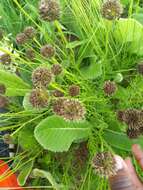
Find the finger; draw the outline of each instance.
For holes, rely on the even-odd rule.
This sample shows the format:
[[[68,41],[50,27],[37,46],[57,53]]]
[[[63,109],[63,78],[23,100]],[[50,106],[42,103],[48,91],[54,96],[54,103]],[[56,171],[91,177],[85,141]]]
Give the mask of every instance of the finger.
[[[142,188],[142,184],[138,178],[138,177],[135,170],[133,166],[130,158],[127,158],[125,161],[126,164],[128,168],[131,178],[133,182],[137,189],[138,188]]]
[[[111,190],[135,190],[136,188],[133,182],[129,172],[128,168],[126,164],[122,158],[118,156],[115,156],[116,163],[118,171],[117,169],[117,175],[114,176],[109,179]]]
[[[135,157],[142,169],[143,169],[143,151],[142,151],[140,146],[136,144],[135,143],[132,147],[132,151]]]

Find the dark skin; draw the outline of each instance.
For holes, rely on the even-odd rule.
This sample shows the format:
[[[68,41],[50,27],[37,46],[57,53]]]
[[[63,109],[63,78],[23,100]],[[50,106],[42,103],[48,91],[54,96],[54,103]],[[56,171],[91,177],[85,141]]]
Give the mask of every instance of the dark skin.
[[[128,159],[122,160],[122,165],[123,165],[122,169],[118,171],[117,176],[113,177],[112,177],[109,179],[111,188],[113,190],[143,190],[143,183],[140,181],[134,168],[130,158],[126,158]],[[135,158],[139,164],[142,170],[143,170],[143,151],[140,147],[139,145],[134,144],[132,147],[132,152]]]

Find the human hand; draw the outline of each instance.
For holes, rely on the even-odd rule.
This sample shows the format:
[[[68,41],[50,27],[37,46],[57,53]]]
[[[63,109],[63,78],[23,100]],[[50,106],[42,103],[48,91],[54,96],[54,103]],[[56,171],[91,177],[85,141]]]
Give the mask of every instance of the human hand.
[[[118,171],[116,176],[112,177],[109,179],[110,183],[111,190],[143,190],[143,184],[139,179],[134,168],[130,158],[128,158],[124,160],[121,157],[117,156],[116,157],[120,163],[120,170]],[[132,146],[132,151],[134,155],[136,160],[137,160],[139,164],[143,171],[143,152],[140,147],[140,146],[135,144],[135,145]]]

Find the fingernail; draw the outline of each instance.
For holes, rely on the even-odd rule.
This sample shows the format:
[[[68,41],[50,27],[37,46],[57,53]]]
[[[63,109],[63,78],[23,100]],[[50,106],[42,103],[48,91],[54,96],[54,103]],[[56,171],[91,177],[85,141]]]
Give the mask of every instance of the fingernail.
[[[118,171],[124,169],[125,165],[123,159],[119,156],[115,155],[114,159],[115,157],[116,167],[116,171]]]

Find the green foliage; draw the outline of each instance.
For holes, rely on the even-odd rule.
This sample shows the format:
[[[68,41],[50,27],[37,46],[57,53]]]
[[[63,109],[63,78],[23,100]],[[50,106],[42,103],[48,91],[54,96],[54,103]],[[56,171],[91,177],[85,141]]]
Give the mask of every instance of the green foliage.
[[[139,144],[143,149],[143,137],[141,137],[138,139],[132,139],[132,140],[127,137],[126,134],[113,131],[109,130],[106,130],[104,134],[104,137],[107,142],[112,146],[118,149],[119,149],[130,152],[131,150],[132,145],[135,144]]]
[[[30,86],[26,83],[19,77],[15,74],[8,72],[9,71],[0,70],[0,74],[1,80],[0,78],[1,83],[3,83],[6,87],[7,90],[6,95],[9,96],[22,96],[28,91],[29,91]]]
[[[89,123],[85,121],[84,123],[84,121],[80,123],[76,122],[69,122],[63,121],[65,120],[60,117],[56,116],[53,116],[49,117],[44,120],[42,120],[36,128],[34,133],[37,140],[43,147],[45,149],[47,149],[54,152],[59,152],[68,151],[72,143],[78,140],[84,140],[88,138],[89,136],[91,127]]]
[[[34,161],[30,161],[22,167],[20,172],[18,176],[18,182],[20,186],[24,186],[26,182],[26,181],[29,176],[31,172],[33,167]]]
[[[25,127],[19,132],[18,138],[18,142],[21,147],[25,150],[30,151],[31,153],[35,153],[34,154],[39,152],[42,148],[37,142],[35,138],[34,137],[34,133],[33,135],[34,128],[31,126],[29,125]]]

